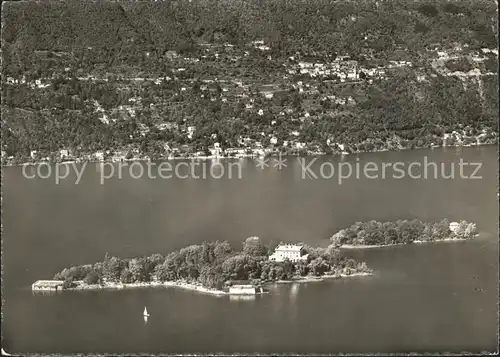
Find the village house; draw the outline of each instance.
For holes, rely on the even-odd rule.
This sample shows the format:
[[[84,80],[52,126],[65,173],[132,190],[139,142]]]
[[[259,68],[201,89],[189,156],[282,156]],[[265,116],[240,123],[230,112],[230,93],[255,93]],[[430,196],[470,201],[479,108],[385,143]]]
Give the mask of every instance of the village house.
[[[174,59],[179,57],[179,56],[176,51],[172,50],[168,50],[167,52],[166,50],[165,57],[169,59]]]
[[[178,127],[179,126],[175,123],[161,123],[156,125],[156,128],[161,131],[168,130],[177,129]]]
[[[127,158],[128,152],[127,150],[117,150],[112,154],[111,159],[111,161],[114,162],[121,162]]]
[[[69,151],[66,149],[61,149],[59,152],[61,158],[64,159],[69,157]]]
[[[189,139],[192,139],[192,137],[196,129],[196,127],[194,126],[189,126],[187,129],[188,135],[187,135]]]
[[[252,44],[254,47],[255,48],[259,49],[263,51],[271,50],[270,49],[270,47],[265,45],[264,41],[262,40],[256,40],[258,41],[253,41]]]
[[[299,261],[307,261],[308,254],[303,254],[303,245],[299,244],[290,244],[281,242],[275,249],[274,253],[269,256],[269,260],[280,262],[287,260],[294,262]]]
[[[225,154],[228,156],[244,157],[247,153],[247,149],[243,148],[229,148],[225,149]]]
[[[220,143],[216,142],[213,147],[214,148],[210,148],[209,150],[212,156],[218,157],[222,156],[222,150],[220,146]]]
[[[94,156],[96,160],[100,161],[104,161],[104,152],[102,151],[98,151],[94,153]]]

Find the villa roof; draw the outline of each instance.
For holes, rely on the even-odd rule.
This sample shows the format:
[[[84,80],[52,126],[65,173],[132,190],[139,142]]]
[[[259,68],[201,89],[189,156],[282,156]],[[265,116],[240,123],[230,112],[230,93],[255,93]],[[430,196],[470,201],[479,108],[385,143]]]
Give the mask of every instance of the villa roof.
[[[38,280],[32,285],[37,286],[46,286],[55,287],[63,284],[63,281],[61,280]]]
[[[279,243],[281,244],[277,246],[275,250],[278,251],[295,251],[300,252],[300,251],[303,247],[303,245],[301,244],[297,244]]]

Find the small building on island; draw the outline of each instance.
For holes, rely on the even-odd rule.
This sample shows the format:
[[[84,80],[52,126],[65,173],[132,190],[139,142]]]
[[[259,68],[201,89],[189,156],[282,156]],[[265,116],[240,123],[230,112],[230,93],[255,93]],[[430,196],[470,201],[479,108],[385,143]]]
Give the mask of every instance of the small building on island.
[[[287,259],[293,262],[302,261],[307,261],[308,254],[304,254],[303,249],[303,244],[293,244],[285,243],[281,242],[275,249],[274,253],[269,256],[269,260],[280,262],[287,260]]]
[[[221,146],[220,148],[220,143],[216,142],[213,147],[214,148],[209,148],[209,150],[212,156],[218,157],[222,156],[222,151],[223,153]]]
[[[259,279],[256,280],[232,280],[225,283],[227,288],[227,292],[231,295],[254,295],[264,293],[264,289]]]
[[[39,280],[32,284],[32,291],[54,291],[54,292],[63,290],[63,283],[65,283],[61,280]]]
[[[233,285],[229,287],[229,294],[240,295],[254,295],[258,292],[257,291],[256,287],[253,285]]]

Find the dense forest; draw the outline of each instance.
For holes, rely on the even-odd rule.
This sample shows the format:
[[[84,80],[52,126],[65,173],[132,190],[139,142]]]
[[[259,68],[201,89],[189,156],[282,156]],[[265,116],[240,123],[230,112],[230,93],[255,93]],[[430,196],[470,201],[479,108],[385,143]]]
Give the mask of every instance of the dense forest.
[[[204,242],[200,245],[192,245],[164,256],[157,254],[146,257],[127,259],[106,256],[104,261],[91,265],[86,265],[67,268],[54,275],[54,280],[63,280],[65,288],[71,287],[75,281],[83,280],[86,284],[101,284],[105,282],[116,282],[127,283],[157,281],[186,281],[192,283],[198,283],[207,288],[223,289],[225,283],[235,280],[245,280],[267,282],[282,280],[288,280],[294,277],[303,277],[308,275],[317,276],[342,272],[369,272],[365,263],[358,262],[341,254],[339,250],[330,247],[326,249],[304,246],[304,252],[309,255],[307,261],[293,262],[287,260],[283,262],[270,261],[268,257],[269,249],[256,237],[250,237],[245,240],[242,251],[234,251],[227,242]]]
[[[224,147],[250,147],[256,143],[285,152],[296,149],[295,143],[303,143],[309,151],[338,152],[337,143],[342,143],[346,152],[442,146],[444,134],[459,131],[466,134],[463,144],[495,142],[498,129],[498,56],[489,53],[478,63],[470,59],[478,50],[497,48],[497,5],[490,1],[334,1],[193,0],[152,2],[9,2],[2,5],[2,157],[11,157],[13,162],[24,162],[35,150],[37,157],[54,159],[59,149],[70,149],[73,156],[79,157],[99,151],[157,158],[168,155],[174,148],[183,152],[206,152],[217,141]],[[380,68],[392,61],[409,61],[413,66],[388,70],[384,78],[369,79],[362,72],[357,81],[341,83],[335,77],[315,78],[288,70],[302,61],[327,63],[339,55],[346,55],[364,68]],[[476,70],[494,75],[467,77],[449,76],[435,67],[435,50],[449,51],[458,46],[463,50],[460,58],[447,61],[443,67],[448,72]],[[268,100],[260,94],[259,85],[269,83],[274,86],[274,96]],[[350,98],[354,104],[344,105],[324,99],[333,96]],[[243,82],[244,95],[236,93],[243,87],[225,88],[227,82]],[[250,44],[259,40],[268,47],[263,51]],[[186,134],[189,127],[197,128],[191,136]]]
[[[395,222],[380,222],[376,221],[362,222],[358,222],[332,236],[331,240],[333,246],[338,247],[344,245],[379,245],[402,244],[408,244],[416,241],[423,242],[427,242],[438,241],[448,239],[471,239],[475,237],[477,233],[475,224],[464,221],[459,222],[455,231],[450,230],[450,223],[446,218],[441,221],[434,223],[427,223],[417,220],[399,220]]]
[[[261,39],[270,44],[272,54],[287,56],[302,51],[356,53],[364,49],[376,52],[379,56],[391,56],[399,44],[411,49],[415,54],[437,44],[466,43],[475,48],[497,48],[496,28],[497,8],[495,2],[485,0],[443,1],[431,2],[402,0],[375,1],[283,0],[193,0],[189,1],[129,2],[91,2],[69,1],[63,3],[46,1],[22,3],[8,3],[3,5],[3,36],[9,61],[5,71],[7,75],[22,74],[31,67],[35,50],[48,50],[70,52],[83,70],[89,72],[96,66],[118,69],[122,66],[136,66],[140,68],[161,67],[166,52],[171,49],[191,53],[199,49],[199,42],[226,42],[242,45],[250,41]],[[100,50],[90,53],[86,51],[89,47]],[[144,52],[149,52],[150,56],[145,59]]]

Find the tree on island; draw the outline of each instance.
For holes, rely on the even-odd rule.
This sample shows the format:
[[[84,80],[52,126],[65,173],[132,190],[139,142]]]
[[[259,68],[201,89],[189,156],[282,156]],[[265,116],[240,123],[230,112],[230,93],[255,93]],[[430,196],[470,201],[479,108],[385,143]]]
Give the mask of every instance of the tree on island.
[[[96,284],[100,283],[100,279],[101,280],[97,271],[93,270],[91,270],[85,277],[83,281],[87,284],[90,285]]]
[[[103,264],[103,278],[107,281],[113,282],[117,282],[120,280],[121,272],[127,263],[119,258],[115,257],[110,257],[106,254]]]
[[[75,285],[72,277],[67,277],[69,278],[64,279],[62,286],[62,289],[68,289],[74,287]]]
[[[465,221],[460,221],[457,230],[454,232],[456,237],[459,239],[468,239],[476,235],[477,229],[475,224],[473,223],[469,223]]]
[[[249,237],[244,241],[243,246],[243,252],[247,255],[258,257],[259,256],[267,256],[268,250],[264,244],[261,241],[259,237]]]
[[[128,268],[128,267],[123,269],[120,275],[120,282],[124,284],[132,283],[133,282],[133,278],[132,274]]]

